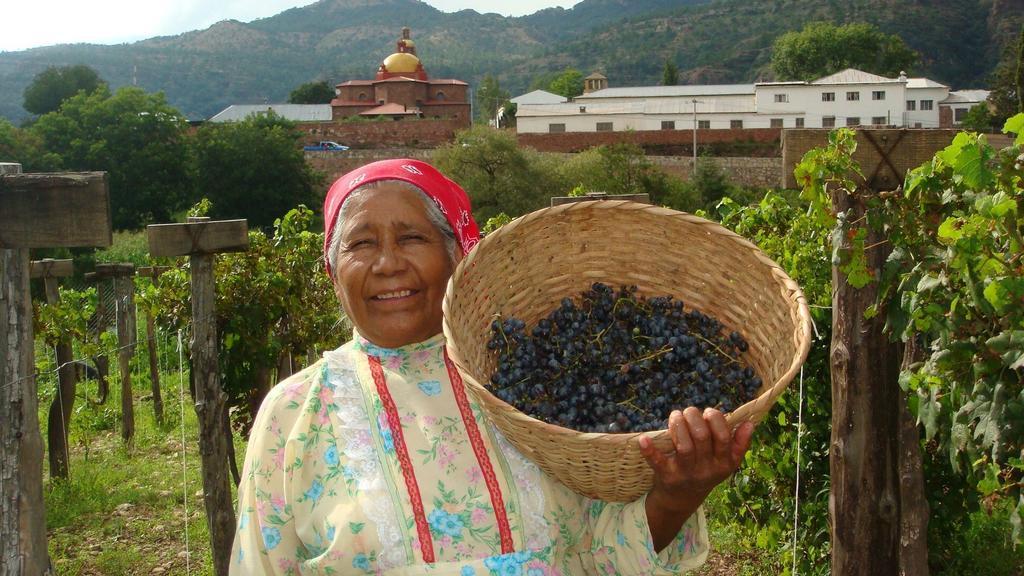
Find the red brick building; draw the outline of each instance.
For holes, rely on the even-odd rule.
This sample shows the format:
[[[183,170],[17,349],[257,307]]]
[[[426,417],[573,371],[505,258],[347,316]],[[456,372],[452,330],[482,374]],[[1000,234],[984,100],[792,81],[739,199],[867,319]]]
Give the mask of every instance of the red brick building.
[[[402,36],[397,42],[397,51],[386,58],[379,67],[374,80],[350,80],[336,85],[336,97],[331,103],[333,120],[337,121],[354,116],[384,116],[399,120],[410,118],[448,119],[460,121],[466,128],[471,125],[470,104],[467,97],[468,83],[453,79],[430,79],[416,53],[415,43],[411,40],[409,27],[402,29]]]

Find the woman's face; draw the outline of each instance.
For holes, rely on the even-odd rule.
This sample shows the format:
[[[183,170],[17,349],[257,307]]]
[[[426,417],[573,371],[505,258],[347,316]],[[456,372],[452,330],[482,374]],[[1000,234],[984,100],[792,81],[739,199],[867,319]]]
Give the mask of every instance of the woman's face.
[[[443,236],[428,219],[421,194],[386,181],[374,189],[361,193],[346,201],[346,218],[341,226],[334,281],[336,294],[349,317],[361,335],[378,346],[393,348],[428,339],[442,331],[442,300],[452,267]]]

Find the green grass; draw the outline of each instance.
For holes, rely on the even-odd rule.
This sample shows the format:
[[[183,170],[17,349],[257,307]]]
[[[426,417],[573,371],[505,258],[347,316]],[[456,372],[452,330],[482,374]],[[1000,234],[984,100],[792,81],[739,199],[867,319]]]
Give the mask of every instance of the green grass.
[[[203,505],[197,420],[186,389],[184,401],[184,455],[182,451],[182,421],[176,360],[172,371],[161,373],[164,424],[156,424],[150,393],[148,373],[133,368],[135,434],[130,445],[125,445],[120,435],[120,388],[117,378],[111,378],[111,391],[105,405],[97,406],[85,401],[84,388],[88,388],[88,398],[96,398],[95,382],[86,382],[78,391],[75,410],[69,429],[70,479],[51,479],[44,459],[44,493],[50,557],[58,575],[98,575],[173,574],[212,575],[209,537]],[[40,421],[44,423],[55,385],[44,376],[40,380]],[[239,463],[244,453],[244,441],[236,441]],[[132,364],[143,366],[144,346]],[[186,530],[190,555],[186,559]],[[115,373],[116,363],[112,361],[111,371]]]

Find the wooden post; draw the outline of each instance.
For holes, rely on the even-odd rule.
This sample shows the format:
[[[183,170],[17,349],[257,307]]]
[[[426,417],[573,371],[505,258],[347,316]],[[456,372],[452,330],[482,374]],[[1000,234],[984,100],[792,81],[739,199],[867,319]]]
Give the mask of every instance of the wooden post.
[[[43,449],[38,420],[31,305],[29,286],[29,247],[108,246],[112,243],[106,173],[66,174],[20,174],[20,165],[0,165],[0,272],[0,348],[5,358],[0,372],[0,576],[32,576],[50,573],[46,542],[44,501],[42,495],[42,469]]]
[[[102,263],[96,265],[95,277],[99,280],[112,279],[115,299],[115,313],[118,344],[118,358],[121,386],[122,439],[126,443],[131,443],[135,429],[133,395],[131,379],[131,362],[137,342],[134,297],[134,265],[130,263]]]
[[[227,576],[233,537],[236,528],[229,478],[224,472],[231,433],[224,416],[227,398],[221,387],[218,368],[213,261],[215,252],[243,251],[248,248],[247,224],[245,220],[211,221],[207,218],[190,218],[186,224],[151,225],[146,228],[151,256],[190,256],[193,323],[191,350],[191,371],[196,387],[195,409],[199,420],[205,507],[211,543],[214,571],[219,576]]]
[[[153,316],[148,307],[145,313],[148,356],[151,380],[151,389],[154,413],[157,424],[163,424],[163,408],[157,352],[157,344],[155,338],[155,330]],[[150,277],[155,287],[159,282],[159,275],[167,270],[167,266],[150,266],[138,268],[138,275]]]
[[[71,362],[73,358],[71,341],[63,335],[56,346],[56,357],[58,369],[58,383],[57,392],[50,404],[47,421],[47,431],[50,471],[50,478],[67,478],[69,471],[69,460],[67,439],[69,425],[75,401],[77,373]],[[60,302],[57,278],[71,276],[73,272],[72,260],[68,259],[61,260],[46,259],[31,262],[30,277],[43,279],[47,303],[56,306]]]

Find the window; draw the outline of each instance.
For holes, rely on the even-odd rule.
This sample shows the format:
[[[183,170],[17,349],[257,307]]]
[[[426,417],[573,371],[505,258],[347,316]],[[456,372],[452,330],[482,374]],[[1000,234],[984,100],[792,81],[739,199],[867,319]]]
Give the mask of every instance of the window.
[[[613,122],[596,122],[596,131],[613,131]]]
[[[730,128],[733,129],[742,129],[743,127],[743,120],[739,119],[741,120],[730,120]]]
[[[857,126],[861,124],[861,122],[860,117],[847,117],[846,120],[846,126]]]
[[[674,130],[675,128],[675,122],[673,121],[661,121],[661,129],[664,130]]]
[[[771,118],[770,121],[770,127],[775,128],[782,128],[783,126],[783,119],[781,118]]]
[[[358,99],[360,101],[364,101],[367,99],[367,95],[365,92],[361,92],[360,94],[359,92]]]
[[[906,109],[909,111],[915,111],[916,109],[916,101],[912,100],[907,100],[906,103]]]
[[[831,128],[835,127],[835,122],[836,120],[834,116],[826,116],[822,118],[822,128]]]
[[[918,122],[917,121],[914,125],[914,128],[922,128],[922,123]]]
[[[803,117],[799,117],[795,119],[795,126],[798,128],[802,128],[805,126]]]
[[[698,120],[698,129],[709,129],[711,128],[710,124],[710,120]]]
[[[846,94],[846,100],[849,101],[859,101],[860,99],[860,93],[857,91],[848,91]]]
[[[876,101],[886,100],[885,99],[885,91],[878,90],[880,91],[873,91],[872,94],[872,99]]]
[[[444,92],[440,91],[436,94],[436,100],[442,101],[446,100],[446,96]]]
[[[872,124],[875,125],[886,125],[887,123],[887,118],[884,116],[875,116],[877,117],[872,117]]]
[[[775,94],[774,97],[774,102],[777,103],[788,103],[789,101],[788,94]]]
[[[549,125],[549,133],[563,133],[566,131],[566,127],[564,123],[553,123]]]
[[[961,122],[966,116],[968,109],[966,108],[955,108],[954,111],[954,118],[956,122]]]
[[[825,102],[831,102],[835,101],[835,93],[833,92],[823,92],[822,95],[822,101]]]
[[[933,100],[920,100],[920,110],[924,111],[928,111],[933,110]]]

